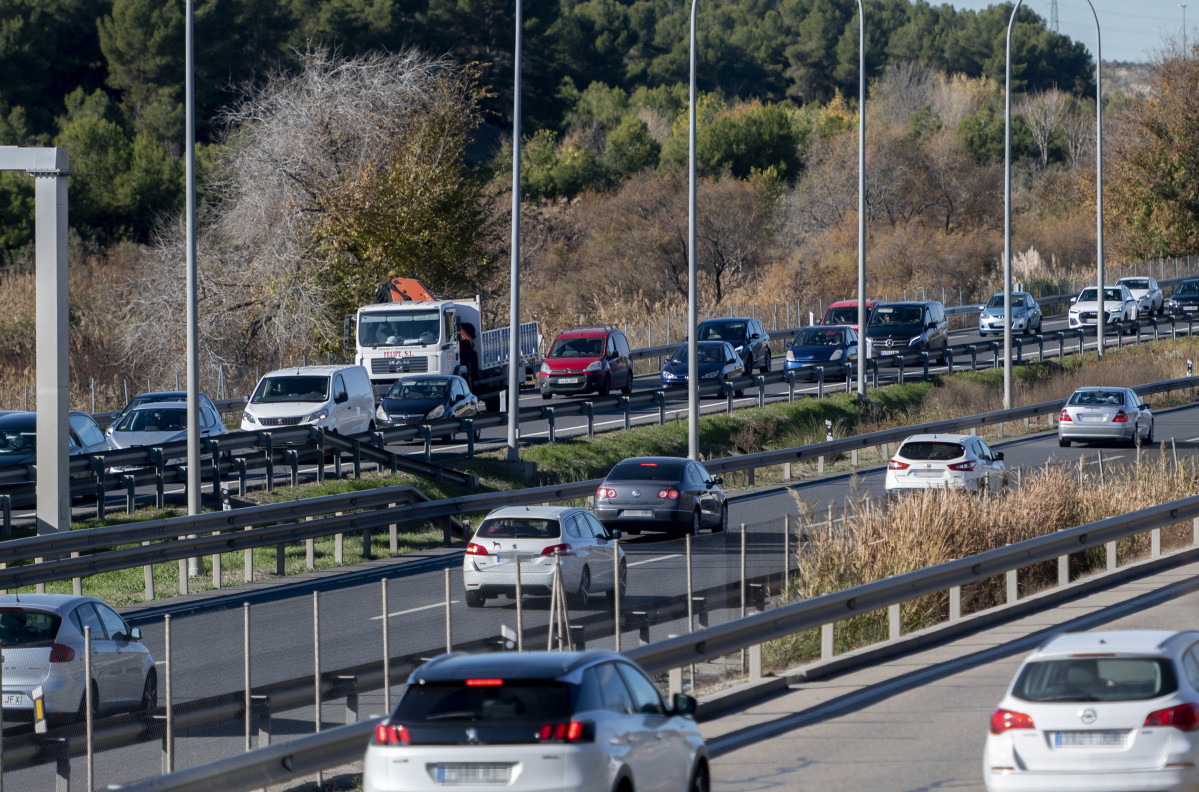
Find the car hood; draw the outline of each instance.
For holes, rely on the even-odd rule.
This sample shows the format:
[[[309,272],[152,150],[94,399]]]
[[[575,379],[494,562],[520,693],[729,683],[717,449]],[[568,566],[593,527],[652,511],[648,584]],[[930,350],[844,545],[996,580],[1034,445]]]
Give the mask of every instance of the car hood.
[[[134,447],[151,446],[156,446],[174,442],[186,440],[187,436],[186,430],[151,432],[140,431],[136,432],[114,431],[106,437],[109,449],[116,450]]]
[[[922,335],[923,329],[918,326],[904,326],[887,326],[867,327],[866,332],[867,337],[873,339],[884,339],[890,337],[896,339],[908,340]]]
[[[663,372],[667,372],[678,377],[684,377],[688,376],[688,362],[685,360],[669,360],[663,368]],[[714,371],[719,371],[723,369],[723,362],[701,361],[698,364],[698,375],[701,377]]]
[[[445,404],[441,399],[407,399],[385,398],[380,402],[385,413],[421,414],[425,415],[436,407]]]
[[[304,417],[330,406],[328,402],[278,402],[276,403],[249,403],[245,409],[260,418],[292,417],[297,416]]]
[[[1071,311],[1093,311],[1097,309],[1097,305],[1096,301],[1080,301],[1075,303],[1071,307]],[[1104,302],[1104,310],[1108,312],[1119,311],[1123,310],[1124,303],[1121,301],[1109,300]]]
[[[835,352],[842,351],[843,347],[817,346],[792,346],[790,351],[795,360],[809,360],[822,361],[829,360]]]
[[[597,356],[595,357],[545,358],[543,362],[546,367],[551,371],[569,371],[574,372],[583,370],[588,366],[603,359]]]
[[[1199,293],[1188,294],[1177,296],[1173,296],[1169,299],[1179,303],[1199,303]]]
[[[982,314],[984,316],[993,317],[1002,316],[1004,312],[1003,306],[996,306],[994,307],[988,307],[983,309]],[[1018,314],[1026,312],[1028,309],[1024,306],[1013,306],[1013,314]]]

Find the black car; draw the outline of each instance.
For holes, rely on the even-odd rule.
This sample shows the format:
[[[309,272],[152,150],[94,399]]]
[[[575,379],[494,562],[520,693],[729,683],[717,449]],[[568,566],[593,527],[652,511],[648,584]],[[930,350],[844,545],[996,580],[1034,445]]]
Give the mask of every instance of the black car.
[[[597,490],[593,512],[606,527],[636,534],[645,529],[694,535],[703,527],[710,527],[713,532],[723,531],[727,527],[728,513],[725,493],[718,487],[724,482],[720,476],[711,477],[701,464],[690,459],[669,457],[643,457],[626,459],[616,464]]]
[[[1199,279],[1190,279],[1182,281],[1176,285],[1166,305],[1166,309],[1172,313],[1190,315],[1199,312]]]
[[[906,364],[917,362],[921,353],[927,353],[930,360],[935,356],[938,362],[945,362],[945,351],[948,345],[948,321],[942,304],[938,301],[882,302],[875,306],[867,322],[866,335],[868,356],[878,359],[901,356]]]
[[[23,476],[20,480],[5,482],[10,485],[21,485],[33,482],[32,472],[36,466],[36,411],[10,411],[0,415],[0,469],[23,468],[29,475]],[[104,434],[91,416],[81,411],[70,411],[68,419],[68,436],[69,452],[71,456],[105,451],[107,447]],[[14,505],[25,505],[25,498],[14,498]],[[80,473],[78,477],[91,477],[89,473]]]
[[[376,421],[381,425],[404,426],[414,426],[452,419],[472,418],[479,413],[478,399],[471,391],[465,380],[459,376],[430,374],[404,377],[393,383],[381,400],[376,410]],[[480,432],[476,429],[476,440]]]
[[[705,320],[697,326],[697,341],[726,341],[732,344],[735,350],[744,363],[745,375],[751,375],[755,366],[762,374],[771,370],[771,359],[770,338],[760,320],[750,317],[726,317]]]

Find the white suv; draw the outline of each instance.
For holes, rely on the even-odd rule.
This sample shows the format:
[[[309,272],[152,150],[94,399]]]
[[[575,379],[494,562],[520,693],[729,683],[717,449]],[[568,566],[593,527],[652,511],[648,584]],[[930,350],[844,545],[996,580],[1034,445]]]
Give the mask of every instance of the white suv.
[[[889,462],[885,480],[887,495],[895,495],[902,491],[952,488],[985,492],[1006,486],[1006,470],[1003,460],[1003,452],[992,451],[982,439],[972,435],[952,434],[920,434],[906,438]]]
[[[513,652],[441,655],[413,671],[393,713],[378,727],[364,757],[363,792],[404,792],[454,787],[603,792],[622,789],[673,792],[707,792],[709,784],[708,756],[693,714],[697,702],[689,696],[676,693],[669,706],[643,671],[621,655],[607,651],[580,652]]]
[[[1025,658],[1007,692],[992,716],[984,750],[983,775],[988,791],[1102,792],[1120,790],[1195,790],[1199,786],[1199,631],[1180,632],[1133,630],[1059,634]]]

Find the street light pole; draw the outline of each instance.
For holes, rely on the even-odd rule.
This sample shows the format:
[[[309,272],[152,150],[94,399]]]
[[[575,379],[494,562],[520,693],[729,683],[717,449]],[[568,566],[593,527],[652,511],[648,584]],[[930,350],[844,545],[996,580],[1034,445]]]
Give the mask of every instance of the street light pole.
[[[1005,106],[1005,140],[1004,173],[1005,186],[1004,199],[1004,312],[1004,386],[1003,409],[1007,410],[1012,408],[1012,346],[1011,295],[1012,286],[1011,277],[1011,44],[1012,28],[1018,11],[1024,0],[1017,0],[1010,17],[1006,37]]]
[[[507,400],[508,419],[507,426],[507,459],[511,462],[519,461],[519,388],[523,373],[523,363],[520,352],[519,322],[520,214],[521,116],[521,66],[523,13],[522,0],[516,0],[514,76],[513,130],[512,199],[510,286],[510,313],[509,370]]]
[[[198,314],[196,240],[194,81],[194,23],[193,0],[186,0],[185,58],[186,62],[185,85],[185,121],[186,139],[185,143],[186,213],[186,347],[187,493],[188,515],[200,514],[201,497],[200,486],[200,424],[198,412]],[[200,575],[199,558],[188,559],[188,576]]]
[[[865,377],[866,357],[865,353],[866,299],[865,270],[865,159],[864,137],[865,129],[865,105],[864,10],[862,0],[858,0],[859,26],[859,100],[858,207],[858,325],[857,396],[860,401],[865,399]]]
[[[1087,0],[1095,23],[1096,39],[1096,181],[1097,283],[1097,300],[1099,308],[1097,312],[1097,354],[1101,358],[1103,354],[1104,342],[1104,319],[1106,318],[1104,294],[1105,279],[1104,272],[1104,245],[1103,232],[1104,228],[1103,205],[1103,151],[1102,128],[1102,106],[1101,35],[1097,16],[1092,0]],[[1123,333],[1122,325],[1116,331]]]
[[[698,424],[699,420],[699,409],[697,343],[697,302],[696,215],[696,24],[697,0],[692,0],[690,19],[690,77],[688,138],[689,142],[688,249],[688,306],[687,323],[688,387],[688,457],[693,460],[699,460]]]
[[[1186,12],[1187,4],[1180,4],[1180,8],[1182,9],[1182,52],[1184,59],[1186,56],[1186,40],[1187,36],[1186,21]]]

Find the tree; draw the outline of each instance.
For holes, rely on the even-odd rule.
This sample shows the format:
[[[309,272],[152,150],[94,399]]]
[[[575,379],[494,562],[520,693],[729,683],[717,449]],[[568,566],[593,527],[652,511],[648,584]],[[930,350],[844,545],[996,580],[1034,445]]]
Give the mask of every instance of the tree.
[[[657,165],[662,147],[651,136],[647,123],[635,116],[627,116],[613,131],[609,133],[606,140],[605,159],[617,176],[622,177]]]
[[[1020,102],[1019,109],[1026,122],[1028,129],[1040,152],[1040,164],[1042,168],[1048,166],[1051,144],[1061,133],[1061,127],[1068,108],[1068,97],[1055,88],[1046,91],[1028,95]]]

